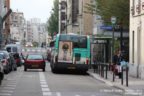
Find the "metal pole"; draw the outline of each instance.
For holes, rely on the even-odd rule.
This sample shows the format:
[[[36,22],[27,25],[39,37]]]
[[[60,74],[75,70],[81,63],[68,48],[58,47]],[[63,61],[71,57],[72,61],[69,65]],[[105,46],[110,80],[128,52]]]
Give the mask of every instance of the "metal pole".
[[[106,64],[106,80],[107,78],[107,74],[108,66]]]
[[[115,69],[114,60],[113,56],[114,58],[114,24],[112,24],[113,33],[112,34],[112,57],[113,69],[113,83],[115,80]]]
[[[113,83],[115,80],[115,65],[113,65]]]
[[[113,31],[112,34],[112,63],[114,63],[114,57],[113,59],[114,55],[114,23],[112,26]]]
[[[122,71],[121,76],[122,76],[121,81],[122,86],[123,84],[123,65],[122,67]]]
[[[126,85],[128,88],[128,67],[126,67]]]
[[[120,27],[120,49],[122,52],[123,48],[123,29],[121,25]]]

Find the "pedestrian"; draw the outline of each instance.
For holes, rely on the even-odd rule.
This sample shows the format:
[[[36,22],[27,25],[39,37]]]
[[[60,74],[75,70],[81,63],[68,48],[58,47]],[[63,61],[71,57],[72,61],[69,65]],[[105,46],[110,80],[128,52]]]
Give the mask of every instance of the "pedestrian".
[[[117,50],[116,55],[114,55],[113,59],[114,57],[114,64],[116,67],[114,68],[116,68],[115,72],[116,70],[116,75],[120,76],[118,77],[121,78],[121,73],[122,69],[121,71],[121,66],[120,62],[123,60],[122,51],[121,50]]]

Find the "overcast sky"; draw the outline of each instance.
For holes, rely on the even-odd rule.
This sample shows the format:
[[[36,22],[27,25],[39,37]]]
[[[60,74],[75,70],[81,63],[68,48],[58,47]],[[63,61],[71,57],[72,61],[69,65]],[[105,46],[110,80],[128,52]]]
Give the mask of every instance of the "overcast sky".
[[[45,23],[48,19],[50,16],[51,9],[53,8],[53,0],[10,0],[11,5],[10,3],[10,5],[12,10],[15,11],[18,9],[19,12],[23,12],[24,14],[24,16],[27,20],[31,18],[40,18],[43,23]]]

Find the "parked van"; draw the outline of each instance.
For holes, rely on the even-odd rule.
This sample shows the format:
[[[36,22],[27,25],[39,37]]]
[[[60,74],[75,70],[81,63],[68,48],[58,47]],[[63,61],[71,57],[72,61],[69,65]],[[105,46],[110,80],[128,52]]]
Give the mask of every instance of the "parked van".
[[[21,58],[22,50],[20,45],[18,44],[8,44],[8,46],[7,44],[5,48],[9,53],[13,54],[14,57],[16,61],[17,66],[21,66],[22,65]]]
[[[10,53],[17,53],[21,54],[21,46],[17,44],[10,44],[6,45],[5,49]]]

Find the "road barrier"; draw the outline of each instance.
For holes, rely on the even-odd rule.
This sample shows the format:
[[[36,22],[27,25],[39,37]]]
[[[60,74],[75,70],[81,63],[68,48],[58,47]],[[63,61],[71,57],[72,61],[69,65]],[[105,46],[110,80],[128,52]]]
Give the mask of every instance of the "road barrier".
[[[110,65],[106,64],[98,63],[100,64],[95,64],[93,65],[94,71],[94,73],[98,73],[100,76],[104,78],[104,76],[106,80],[108,75],[107,76],[108,71],[107,73],[109,66]]]
[[[93,65],[94,73],[96,73],[100,75],[102,77],[106,79],[108,79],[108,71],[112,71],[113,72],[112,81],[115,82],[115,76],[120,74],[118,72],[117,73],[118,69],[116,70],[117,65],[116,67],[116,65],[112,65],[110,69],[110,64],[104,63],[94,63],[96,64],[91,64]],[[124,67],[121,67],[121,74],[120,72],[121,76],[120,77],[121,81],[121,85],[123,85],[124,81],[124,71],[125,73],[126,78],[125,76],[126,84],[127,88],[128,86],[128,71],[129,69],[127,65],[124,70]]]

